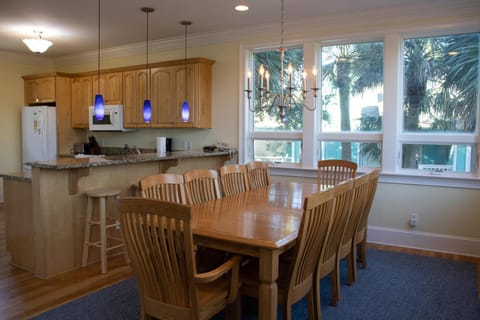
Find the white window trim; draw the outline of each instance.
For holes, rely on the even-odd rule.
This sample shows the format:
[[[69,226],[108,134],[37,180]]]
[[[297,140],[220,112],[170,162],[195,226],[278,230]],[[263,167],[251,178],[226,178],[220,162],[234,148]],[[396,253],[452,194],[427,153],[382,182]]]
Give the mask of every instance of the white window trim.
[[[383,39],[384,45],[384,90],[383,133],[338,133],[322,132],[318,130],[320,119],[319,115],[321,111],[317,100],[317,110],[313,112],[307,110],[309,116],[304,117],[303,132],[276,133],[276,139],[291,140],[301,139],[304,146],[314,146],[310,148],[302,148],[302,164],[271,164],[271,174],[281,176],[293,176],[309,178],[316,178],[317,156],[319,154],[320,140],[325,141],[378,142],[382,143],[382,171],[379,182],[422,185],[456,187],[480,189],[480,175],[479,171],[480,153],[480,134],[459,134],[443,135],[406,133],[402,132],[402,107],[403,87],[400,76],[403,71],[402,50],[403,39],[411,36],[403,35],[399,32],[385,34]],[[474,172],[470,174],[444,172],[440,173],[424,172],[417,170],[401,169],[401,145],[406,142],[418,143],[475,144],[477,152]],[[246,71],[252,64],[253,49],[259,47],[276,47],[275,43],[240,44],[240,61],[239,74],[241,86],[239,93],[240,106],[239,111],[239,159],[242,164],[251,161],[252,157],[250,153],[252,138],[268,138],[260,132],[254,132],[249,127],[252,114],[248,110],[248,101],[244,91],[247,86]],[[303,43],[305,66],[317,65],[320,60],[320,43],[314,40],[308,40]],[[455,30],[448,31],[442,30],[439,34],[455,33]],[[309,96],[306,103],[313,104],[313,97]],[[425,32],[421,34],[427,36],[438,34]],[[480,111],[477,116],[480,126]],[[347,42],[356,42],[353,38]],[[463,32],[479,32],[474,30],[467,31]]]

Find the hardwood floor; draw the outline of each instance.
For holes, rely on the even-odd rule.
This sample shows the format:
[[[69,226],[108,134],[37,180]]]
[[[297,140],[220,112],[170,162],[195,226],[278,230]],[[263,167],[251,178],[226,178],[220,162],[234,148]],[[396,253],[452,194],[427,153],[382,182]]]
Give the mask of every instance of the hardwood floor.
[[[103,276],[100,272],[100,264],[94,264],[87,267],[78,269],[47,280],[38,279],[30,273],[9,265],[10,257],[6,250],[5,217],[0,205],[0,319],[27,319],[48,310],[127,278],[132,275],[132,269],[124,264],[123,254],[111,259],[108,264],[109,272]],[[369,244],[369,247],[405,253],[425,255],[472,262],[477,263],[477,278],[478,288],[480,288],[480,258],[476,258],[419,250],[381,245]]]
[[[10,257],[6,249],[6,244],[5,221],[4,212],[0,209],[0,319],[27,319],[33,316],[90,293],[127,278],[132,275],[132,271],[130,267],[125,265],[123,255],[109,259],[108,268],[108,272],[103,275],[100,272],[100,267],[99,263],[90,265],[85,268],[80,268],[53,278],[46,280],[36,278],[30,273],[9,265]]]

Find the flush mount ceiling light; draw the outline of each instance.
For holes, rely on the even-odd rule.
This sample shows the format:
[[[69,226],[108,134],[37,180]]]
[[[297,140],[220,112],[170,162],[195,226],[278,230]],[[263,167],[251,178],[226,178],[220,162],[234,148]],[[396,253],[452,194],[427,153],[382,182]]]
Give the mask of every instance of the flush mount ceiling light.
[[[33,38],[27,38],[23,39],[23,41],[26,45],[33,53],[37,53],[38,54],[46,52],[49,47],[53,44],[50,40],[42,39],[42,32],[40,31],[33,31],[34,35]]]
[[[248,11],[249,9],[248,5],[242,4],[238,5],[237,5],[233,8],[237,11],[242,12]]]

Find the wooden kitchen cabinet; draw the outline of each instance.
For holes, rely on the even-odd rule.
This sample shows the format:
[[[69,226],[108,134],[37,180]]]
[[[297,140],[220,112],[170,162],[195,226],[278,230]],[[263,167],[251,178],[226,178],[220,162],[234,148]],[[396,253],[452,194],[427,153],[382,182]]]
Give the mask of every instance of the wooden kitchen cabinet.
[[[97,94],[99,89],[104,99],[104,104],[113,105],[118,105],[123,103],[123,97],[122,72],[109,72],[105,73],[100,73],[100,89],[98,86],[98,76],[93,76],[93,91]]]
[[[89,106],[93,105],[94,101],[93,94],[93,76],[80,76],[72,79],[72,92],[71,97],[72,105],[71,122],[73,128],[89,128],[88,116],[89,118],[88,112]]]
[[[84,132],[78,130],[72,129],[72,79],[69,74],[59,73],[50,73],[48,74],[23,76],[24,82],[25,105],[48,105],[56,107],[57,137],[57,152],[60,154],[70,153],[74,143],[84,141]]]
[[[24,91],[25,103],[28,105],[43,104],[54,103],[56,95],[55,94],[55,76],[48,76],[44,77],[31,79],[24,79]]]
[[[180,62],[173,65],[155,68],[151,68],[152,102],[152,108],[153,112],[152,117],[151,127],[200,128],[211,128],[211,102],[212,80],[212,69],[213,61],[205,59],[198,58],[196,59],[190,59],[187,66],[187,97],[190,107],[190,117],[188,122],[183,122],[181,116],[181,110],[185,97],[185,66]]]
[[[132,70],[123,72],[123,87],[124,123],[124,127],[129,128],[146,127],[150,127],[150,124],[143,121],[143,103],[147,94],[146,87],[148,72],[144,68],[139,70]]]

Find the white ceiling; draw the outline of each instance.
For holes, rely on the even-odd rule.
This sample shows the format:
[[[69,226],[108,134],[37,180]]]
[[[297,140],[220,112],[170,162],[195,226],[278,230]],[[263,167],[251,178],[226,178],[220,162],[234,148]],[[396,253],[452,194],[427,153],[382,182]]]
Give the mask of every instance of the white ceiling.
[[[146,37],[146,14],[140,10],[143,6],[153,7],[156,11],[150,14],[149,31],[149,40],[169,39],[183,37],[184,27],[178,23],[182,20],[191,20],[194,24],[188,29],[190,34],[198,34],[231,30],[259,25],[279,24],[281,0],[101,0],[101,48],[108,48],[145,41]],[[0,51],[30,53],[21,39],[32,34],[34,30],[42,30],[44,38],[51,40],[54,44],[44,55],[50,57],[64,56],[97,49],[98,29],[98,0],[0,0]],[[420,3],[434,3],[441,0],[285,0],[285,22],[315,17],[327,17],[333,15],[376,10]],[[233,6],[240,3],[249,5],[250,10],[244,13],[234,12]]]

